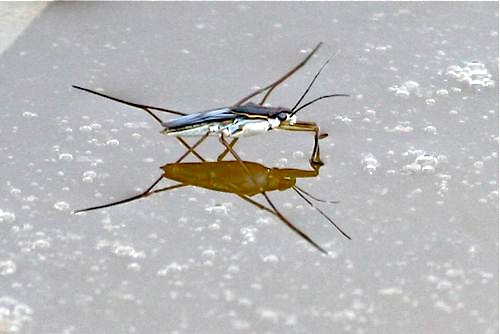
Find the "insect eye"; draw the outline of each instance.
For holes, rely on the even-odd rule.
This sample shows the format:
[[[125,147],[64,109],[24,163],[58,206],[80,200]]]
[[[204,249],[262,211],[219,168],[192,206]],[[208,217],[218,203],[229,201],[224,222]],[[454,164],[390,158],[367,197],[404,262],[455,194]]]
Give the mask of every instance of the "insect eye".
[[[277,116],[278,120],[283,121],[285,121],[287,118],[287,114],[283,112],[279,113]]]

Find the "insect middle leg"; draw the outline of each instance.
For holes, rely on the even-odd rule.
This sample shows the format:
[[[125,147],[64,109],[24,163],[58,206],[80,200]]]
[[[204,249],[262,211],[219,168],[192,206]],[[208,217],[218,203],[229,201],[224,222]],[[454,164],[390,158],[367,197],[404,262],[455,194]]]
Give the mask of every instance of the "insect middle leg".
[[[277,128],[282,130],[291,131],[314,132],[314,146],[312,154],[310,160],[311,164],[316,165],[323,165],[323,161],[322,163],[320,156],[319,140],[324,138],[328,135],[319,133],[319,127],[316,123],[312,122],[297,122],[293,125],[289,124],[282,124]]]

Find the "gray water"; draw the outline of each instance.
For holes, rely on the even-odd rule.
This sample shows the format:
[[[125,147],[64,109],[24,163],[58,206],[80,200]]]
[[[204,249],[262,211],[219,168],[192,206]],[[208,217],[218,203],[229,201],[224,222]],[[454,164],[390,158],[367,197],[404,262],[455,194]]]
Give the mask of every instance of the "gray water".
[[[0,56],[2,104],[0,116],[0,151],[2,158],[0,210],[0,333],[498,333],[498,3],[431,3],[88,3],[50,3],[22,32],[16,19],[0,35],[5,49]],[[320,142],[324,164],[318,177],[296,181],[304,190],[339,204],[316,203],[354,239],[346,240],[329,223],[291,190],[268,193],[278,209],[331,254],[327,258],[308,245],[277,219],[232,195],[192,187],[173,190],[128,204],[74,216],[70,211],[125,198],[147,188],[161,173],[158,167],[176,160],[184,150],[174,138],[162,136],[158,124],[144,112],[73,89],[72,84],[93,88],[123,99],[190,113],[231,104],[255,89],[268,84],[294,66],[320,41],[325,43],[308,64],[274,92],[269,101],[272,105],[293,106],[324,61],[334,55],[307,98],[334,93],[348,93],[352,97],[324,100],[298,113],[300,120],[317,122],[330,136]],[[309,169],[312,134],[273,132],[243,140],[235,146],[242,158],[271,167]],[[215,159],[222,146],[212,137],[198,151],[207,158]],[[15,3],[1,7],[5,18],[13,11],[36,5]]]

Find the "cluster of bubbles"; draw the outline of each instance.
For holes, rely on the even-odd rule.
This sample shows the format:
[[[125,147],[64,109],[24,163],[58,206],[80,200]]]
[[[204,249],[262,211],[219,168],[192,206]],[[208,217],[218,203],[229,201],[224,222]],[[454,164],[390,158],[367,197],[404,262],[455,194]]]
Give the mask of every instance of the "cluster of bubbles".
[[[365,155],[362,161],[361,162],[364,171],[371,175],[372,175],[380,164],[373,154],[372,153],[368,153],[370,154]]]
[[[24,324],[31,321],[33,312],[29,306],[18,301],[13,298],[6,296],[0,298],[0,333],[20,333],[22,330]]]
[[[414,81],[407,81],[400,85],[396,85],[389,87],[389,91],[393,92],[395,96],[403,98],[407,98],[412,94],[417,95],[415,96],[420,96],[422,95],[420,85],[418,82]]]
[[[488,87],[493,87],[495,82],[491,79],[491,75],[485,65],[478,61],[469,61],[471,62],[466,62],[461,66],[456,65],[448,67],[446,72],[448,76],[454,78],[459,82],[467,84],[468,86],[477,90]]]
[[[435,155],[421,152],[423,153],[418,154],[414,161],[410,164],[405,165],[401,171],[405,174],[415,174],[419,173],[426,174],[434,174],[436,167],[444,157],[435,156]]]

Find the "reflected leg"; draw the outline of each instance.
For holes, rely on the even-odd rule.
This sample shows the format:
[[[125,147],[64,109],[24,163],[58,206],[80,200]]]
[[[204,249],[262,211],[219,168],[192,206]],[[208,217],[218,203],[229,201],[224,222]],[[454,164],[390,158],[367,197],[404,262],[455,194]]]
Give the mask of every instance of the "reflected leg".
[[[262,193],[266,200],[272,208],[272,209],[269,208],[253,200],[247,196],[241,195],[237,195],[242,199],[256,206],[261,209],[271,213],[278,218],[297,234],[318,250],[323,254],[328,255],[328,252],[320,246],[315,242],[308,236],[298,228],[287,220],[276,208],[269,198],[265,192]]]
[[[161,175],[150,187],[142,193],[122,200],[101,205],[73,211],[73,213],[77,213],[89,211],[108,207],[126,203],[142,198],[149,196],[154,193],[160,192],[185,186],[184,184],[179,184],[163,188],[158,190],[152,191],[151,190],[163,179],[163,175]]]
[[[325,138],[328,134],[320,134],[319,127],[316,123],[312,122],[296,122],[294,125],[283,123],[277,128],[279,129],[289,131],[315,132],[314,133],[314,146],[312,154],[310,160],[311,164],[316,165],[323,165],[323,161],[322,163],[320,156],[319,140]]]
[[[175,162],[177,163],[181,162],[190,152],[203,162],[205,161],[195,150],[195,148],[201,144],[208,136],[209,134],[207,133],[202,137],[192,146],[191,146],[187,143],[180,137],[176,137],[181,144],[185,146],[188,150]]]
[[[218,156],[217,161],[222,161],[224,158],[229,152],[229,151],[227,148]],[[238,140],[238,138],[234,138],[229,144],[228,146],[232,149]]]

